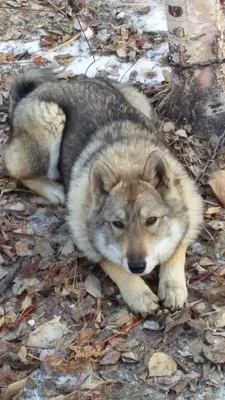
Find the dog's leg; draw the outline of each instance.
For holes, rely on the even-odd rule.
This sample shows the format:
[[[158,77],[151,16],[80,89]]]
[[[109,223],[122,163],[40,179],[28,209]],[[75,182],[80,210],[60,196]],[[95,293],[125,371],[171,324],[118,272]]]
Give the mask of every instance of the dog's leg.
[[[59,205],[59,204],[63,205],[65,201],[65,195],[63,187],[60,183],[44,177],[42,178],[30,179],[22,180],[22,183],[27,187],[38,194],[39,195],[45,198],[55,205]]]
[[[143,316],[154,313],[159,307],[158,304],[158,298],[150,289],[145,283],[141,277],[133,275],[128,274],[121,266],[113,263],[107,260],[103,260],[100,264],[103,269],[117,285],[125,302],[126,302],[133,312],[139,313]]]
[[[158,295],[160,300],[162,300],[165,307],[174,310],[182,308],[185,304],[187,300],[187,290],[185,276],[185,258],[186,254],[187,246],[183,244],[181,244],[176,251],[172,257],[169,261],[161,265],[160,269],[159,280],[159,286]]]

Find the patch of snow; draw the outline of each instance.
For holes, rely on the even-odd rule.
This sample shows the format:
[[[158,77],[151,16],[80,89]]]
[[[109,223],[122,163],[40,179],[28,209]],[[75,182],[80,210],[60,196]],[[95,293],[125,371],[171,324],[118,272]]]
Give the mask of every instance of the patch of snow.
[[[94,54],[95,62],[85,39],[82,35],[78,40],[76,40],[59,50],[45,54],[45,51],[40,47],[39,40],[35,40],[25,43],[19,40],[12,40],[5,42],[0,42],[0,53],[9,53],[13,52],[15,56],[27,51],[32,55],[43,55],[49,62],[53,62],[52,67],[61,72],[65,68],[60,66],[54,60],[55,55],[68,54],[76,58],[66,67],[66,72],[71,75],[78,74],[87,74],[88,77],[93,77],[102,72],[107,74],[109,78],[124,83],[128,81],[131,73],[134,72],[136,81],[147,84],[159,84],[164,80],[164,76],[162,70],[170,70],[170,67],[161,66],[161,58],[166,55],[168,51],[168,46],[166,42],[152,47],[145,55],[135,62],[126,62],[115,55],[106,55]],[[141,34],[145,32],[167,31],[165,12],[162,2],[158,0],[152,0],[150,4],[151,8],[149,12],[145,15],[140,15],[138,7],[119,7],[118,10],[126,13],[126,17],[130,18],[131,23],[136,30]],[[93,32],[89,27],[85,32],[86,37],[89,39],[93,36]],[[20,61],[20,65],[26,65],[29,60]],[[136,3],[141,1],[139,0]]]

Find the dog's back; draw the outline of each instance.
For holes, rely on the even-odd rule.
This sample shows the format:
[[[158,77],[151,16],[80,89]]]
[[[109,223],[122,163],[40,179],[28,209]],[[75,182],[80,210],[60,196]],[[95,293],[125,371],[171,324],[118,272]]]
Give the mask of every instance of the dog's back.
[[[27,69],[23,74],[19,75],[11,91],[10,116],[13,134],[12,142],[6,153],[6,166],[10,174],[20,180],[41,176],[47,176],[51,179],[58,178],[58,166],[66,189],[68,188],[72,165],[95,133],[102,127],[117,121],[129,121],[141,123],[145,127],[152,128],[152,122],[146,115],[151,110],[145,97],[140,94],[137,90],[125,87],[117,87],[105,80],[84,78],[70,82],[59,82],[50,69]],[[143,107],[144,112],[140,111]],[[59,161],[60,150],[61,156]]]

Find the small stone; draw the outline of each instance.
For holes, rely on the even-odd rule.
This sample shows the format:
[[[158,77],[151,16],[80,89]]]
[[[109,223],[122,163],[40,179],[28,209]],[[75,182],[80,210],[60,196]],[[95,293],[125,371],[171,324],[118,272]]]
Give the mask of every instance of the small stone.
[[[191,250],[192,250],[194,254],[199,255],[200,255],[200,256],[204,254],[205,251],[203,245],[202,247],[201,243],[197,242],[195,243],[191,246]]]
[[[120,13],[116,15],[116,19],[119,20],[125,19],[125,12],[123,11],[121,12]]]
[[[143,325],[143,329],[151,330],[155,331],[153,330],[159,330],[161,329],[159,323],[153,320],[148,320],[146,321],[145,321]]]
[[[163,131],[166,133],[168,133],[175,130],[175,126],[173,122],[165,122],[163,125]]]
[[[35,325],[35,321],[31,319],[32,320],[28,320],[28,322],[27,322],[30,327],[34,327]]]

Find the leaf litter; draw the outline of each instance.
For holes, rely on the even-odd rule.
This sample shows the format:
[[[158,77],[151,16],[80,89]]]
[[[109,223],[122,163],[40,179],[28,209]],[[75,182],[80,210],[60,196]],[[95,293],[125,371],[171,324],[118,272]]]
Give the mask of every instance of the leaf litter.
[[[200,189],[205,199],[205,226],[198,242],[188,252],[186,276],[189,283],[189,304],[183,310],[173,314],[164,312],[146,320],[138,320],[116,294],[117,289],[96,266],[88,266],[82,255],[76,252],[65,224],[64,209],[53,207],[46,201],[4,177],[3,166],[1,162],[0,199],[1,226],[0,245],[0,369],[1,373],[0,388],[1,398],[9,399],[23,395],[25,399],[66,398],[70,393],[92,399],[105,398],[109,389],[111,398],[132,398],[133,392],[136,398],[149,396],[160,399],[175,398],[180,394],[184,400],[194,396],[198,400],[204,398],[221,398],[224,388],[222,369],[224,365],[224,318],[225,296],[224,265],[225,243],[224,229],[225,213],[224,209],[223,160],[220,153],[201,178],[201,172],[214,150],[211,143],[196,138],[189,125],[177,126],[170,121],[164,121],[161,128],[169,146],[186,167],[193,178],[199,180]],[[164,10],[160,2],[144,6],[127,7],[115,7],[114,3],[94,5],[90,2],[79,7],[79,18],[91,45],[91,53],[70,2],[49,2],[45,6],[40,2],[5,1],[8,8],[0,10],[3,22],[1,27],[0,58],[3,67],[1,73],[0,130],[0,155],[2,155],[8,135],[7,115],[9,90],[19,69],[34,63],[39,66],[49,64],[65,79],[84,73],[93,61],[93,53],[96,61],[87,72],[89,76],[106,76],[112,79],[132,82],[149,97],[153,104],[160,110],[163,90],[168,90],[171,72],[165,62],[167,48]]]

